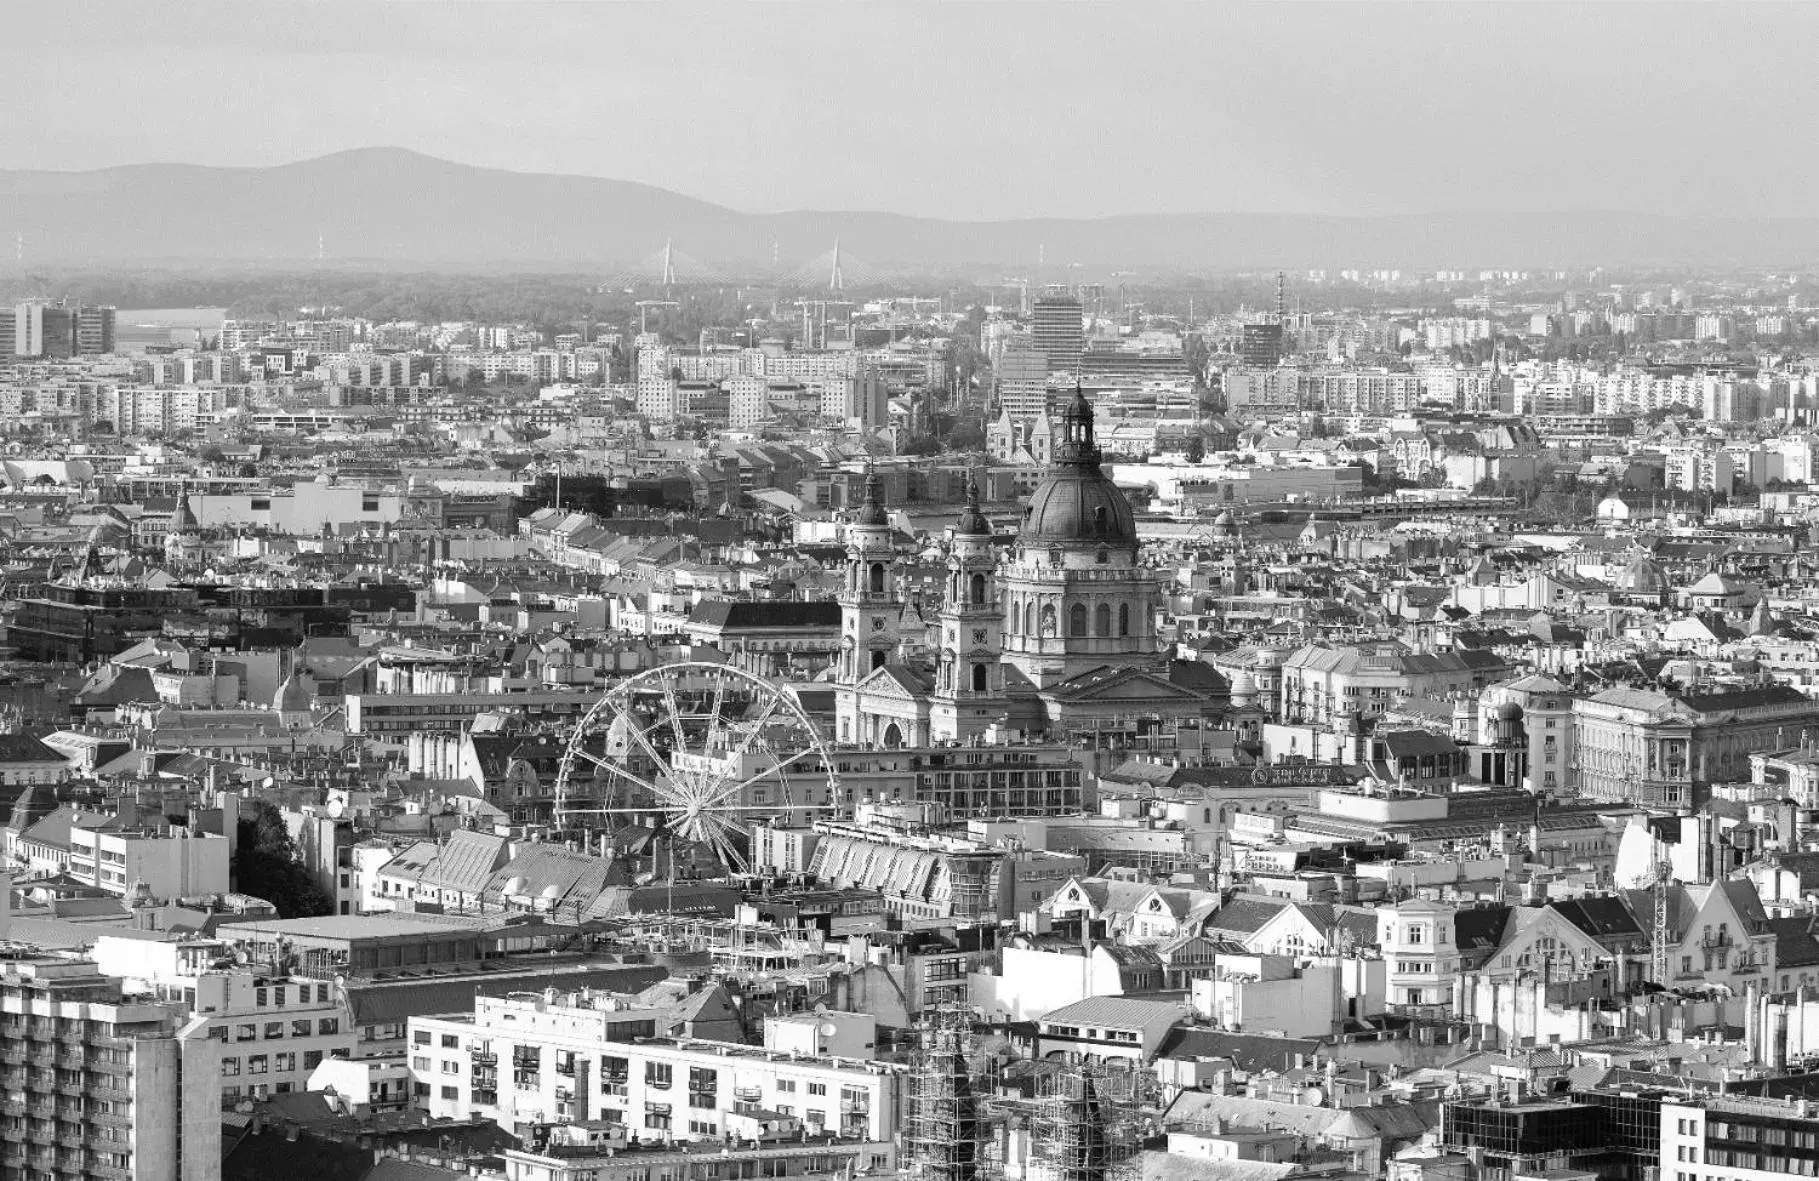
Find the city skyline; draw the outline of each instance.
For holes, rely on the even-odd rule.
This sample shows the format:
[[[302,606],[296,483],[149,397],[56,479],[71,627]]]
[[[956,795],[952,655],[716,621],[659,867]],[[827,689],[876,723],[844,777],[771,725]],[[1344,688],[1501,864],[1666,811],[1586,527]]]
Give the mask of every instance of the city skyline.
[[[287,164],[357,147],[398,146],[474,166],[612,178],[650,184],[748,213],[849,209],[964,220],[1229,212],[1378,216],[1475,211],[1540,213],[1611,210],[1678,216],[1800,217],[1818,165],[1785,152],[1777,123],[1759,113],[1799,101],[1795,76],[1757,68],[1758,47],[1808,38],[1819,16],[1791,6],[1751,6],[1747,23],[1723,6],[1095,5],[1026,5],[461,5],[404,4],[272,6],[188,4],[148,25],[136,8],[98,3],[68,14],[21,11],[0,54],[0,104],[25,115],[0,130],[0,153],[15,169],[85,170],[156,161],[251,167]],[[1744,186],[1708,160],[1718,147],[1742,168],[1773,160],[1768,183]]]

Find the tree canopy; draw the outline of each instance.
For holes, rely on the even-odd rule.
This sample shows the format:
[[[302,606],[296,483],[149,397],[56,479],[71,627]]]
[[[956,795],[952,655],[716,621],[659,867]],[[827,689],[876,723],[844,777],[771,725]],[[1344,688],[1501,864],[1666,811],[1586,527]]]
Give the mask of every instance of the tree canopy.
[[[309,874],[299,858],[293,841],[278,809],[268,802],[261,801],[256,804],[254,817],[241,816],[237,826],[237,849],[234,867],[237,890],[273,903],[281,918],[311,917],[331,914],[334,908],[332,900]]]

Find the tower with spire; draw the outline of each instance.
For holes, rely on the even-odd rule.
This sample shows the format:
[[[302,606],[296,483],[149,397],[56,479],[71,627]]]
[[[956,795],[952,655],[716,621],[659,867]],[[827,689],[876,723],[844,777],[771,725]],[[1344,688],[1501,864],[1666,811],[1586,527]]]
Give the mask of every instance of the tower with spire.
[[[952,530],[942,608],[939,616],[940,652],[930,710],[930,734],[933,741],[964,740],[984,732],[1002,711],[1005,669],[1001,663],[1003,610],[997,583],[998,556],[992,541],[992,528],[980,508],[977,478],[969,473],[965,509]]]
[[[853,685],[887,663],[898,644],[897,625],[901,609],[897,585],[897,561],[881,480],[868,462],[862,502],[846,528],[846,569],[839,600],[842,610],[842,632],[839,679],[842,684]]]
[[[170,528],[165,537],[165,557],[168,565],[179,568],[190,568],[201,564],[203,548],[199,521],[191,506],[187,486],[179,489],[178,503],[173,512]]]

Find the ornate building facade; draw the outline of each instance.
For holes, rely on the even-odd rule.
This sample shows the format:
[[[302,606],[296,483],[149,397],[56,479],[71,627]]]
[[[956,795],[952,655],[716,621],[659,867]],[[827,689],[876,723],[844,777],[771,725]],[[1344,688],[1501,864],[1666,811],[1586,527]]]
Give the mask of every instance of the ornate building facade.
[[[1161,592],[1154,569],[1142,564],[1133,512],[1127,499],[1102,471],[1091,404],[1079,393],[1064,414],[1049,471],[1028,500],[1010,553],[1001,556],[978,504],[976,484],[970,484],[967,508],[950,532],[936,649],[929,661],[902,643],[894,623],[902,612],[888,515],[875,479],[847,531],[847,562],[842,594],[842,654],[835,679],[837,741],[885,747],[1041,738],[1136,746],[1148,737],[1211,725],[1228,711],[1228,685],[1210,665],[1166,659],[1158,650],[1156,621]]]

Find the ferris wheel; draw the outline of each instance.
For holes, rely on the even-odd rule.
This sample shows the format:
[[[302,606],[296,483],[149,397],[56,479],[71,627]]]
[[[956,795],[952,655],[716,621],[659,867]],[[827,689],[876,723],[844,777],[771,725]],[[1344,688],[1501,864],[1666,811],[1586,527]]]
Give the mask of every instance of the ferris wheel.
[[[771,681],[731,666],[708,662],[682,662],[648,668],[608,689],[578,722],[569,737],[556,781],[556,827],[608,827],[614,818],[659,818],[674,838],[706,844],[729,870],[742,871],[748,866],[741,844],[749,821],[766,816],[804,817],[837,812],[843,801],[833,763],[817,727],[796,700]],[[589,825],[588,817],[600,817],[603,824]]]

